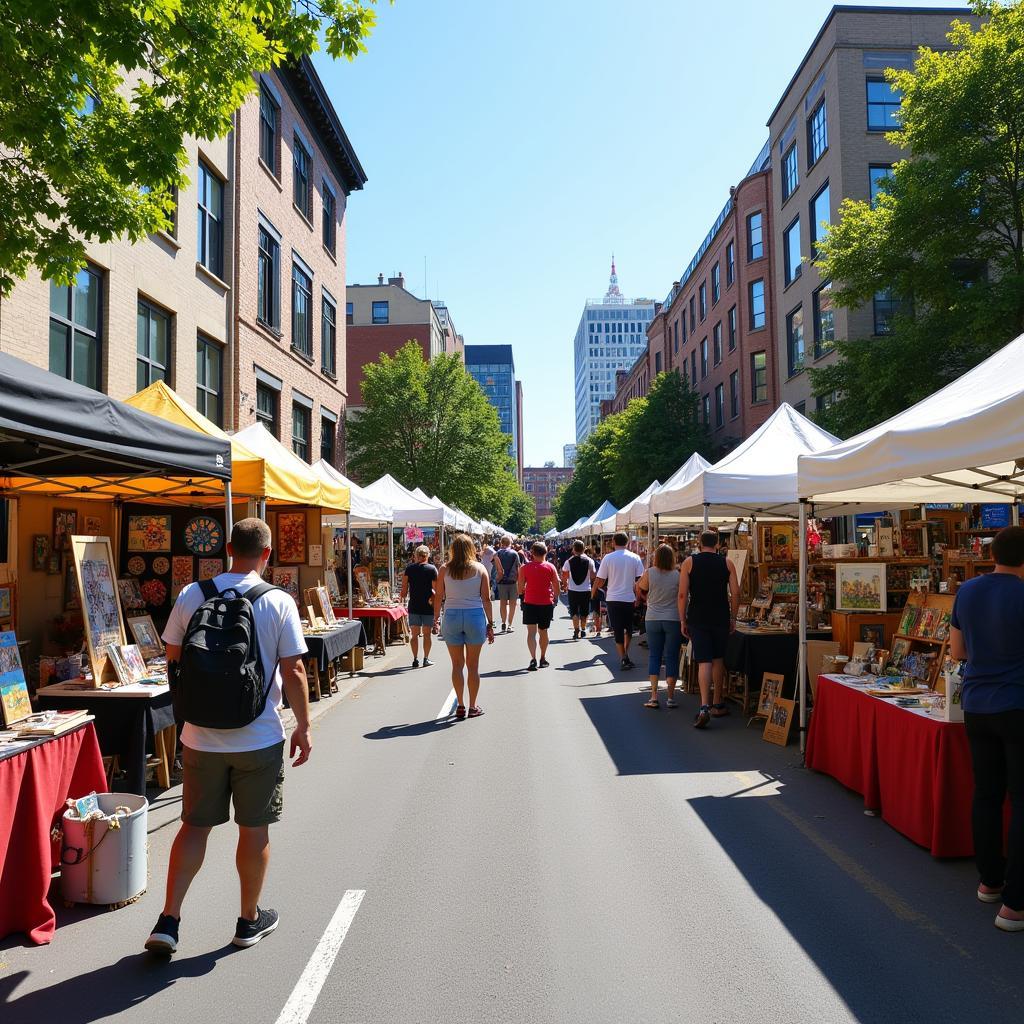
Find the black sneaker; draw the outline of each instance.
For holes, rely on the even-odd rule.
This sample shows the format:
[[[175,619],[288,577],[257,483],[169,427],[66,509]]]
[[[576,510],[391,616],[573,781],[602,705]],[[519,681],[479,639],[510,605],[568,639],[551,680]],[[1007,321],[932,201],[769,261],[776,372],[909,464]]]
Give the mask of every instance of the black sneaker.
[[[531,659],[528,667],[528,671],[536,671],[538,667],[536,659]]]
[[[574,630],[573,636],[572,640],[578,640],[579,638],[579,632],[578,630]]]
[[[158,918],[157,922],[145,943],[145,948],[151,952],[169,955],[177,951],[180,919],[162,913]]]
[[[420,663],[418,659],[414,659],[412,662],[412,668],[418,668],[420,667]]]
[[[501,632],[504,633],[507,631],[507,625],[504,621],[501,626]]]
[[[279,921],[279,914],[274,910],[266,910],[257,908],[257,918],[253,921],[242,918],[238,919],[232,943],[236,946],[244,948],[254,945],[277,928]]]
[[[541,658],[539,662],[539,668],[545,668],[550,667],[550,664],[546,658]]]
[[[701,706],[696,716],[693,724],[695,729],[707,729],[711,719],[710,708],[706,706]]]
[[[433,665],[432,661],[425,657],[422,662],[423,667],[429,667]]]
[[[630,670],[635,667],[634,663],[626,656],[623,660],[622,666],[624,670]]]

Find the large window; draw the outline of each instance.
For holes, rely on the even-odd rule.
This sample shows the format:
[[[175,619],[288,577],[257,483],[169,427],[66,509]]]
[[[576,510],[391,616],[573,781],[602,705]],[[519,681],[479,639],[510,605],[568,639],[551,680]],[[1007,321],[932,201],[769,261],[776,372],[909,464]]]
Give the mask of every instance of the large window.
[[[730,241],[726,247],[726,282],[727,286],[731,285],[735,279],[735,241]]]
[[[748,215],[747,220],[747,238],[748,262],[759,259],[763,257],[763,214],[759,212]]]
[[[696,350],[695,348],[691,350],[690,362],[691,366],[691,385],[696,388],[697,380],[696,355]]]
[[[151,304],[140,299],[137,304],[137,370],[136,389],[141,390],[158,380],[167,381],[169,377],[170,353],[170,317],[166,312]]]
[[[787,354],[789,376],[793,376],[804,369],[805,359],[803,320],[802,306],[798,306],[786,316]]]
[[[701,340],[700,347],[701,373],[701,379],[708,377],[708,339],[706,337]]]
[[[322,370],[332,377],[336,375],[337,359],[337,345],[336,306],[327,296],[322,295],[322,327],[321,338]]]
[[[354,307],[352,302],[346,302],[346,325],[352,325],[354,321]]]
[[[794,142],[785,153],[782,159],[782,200],[788,199],[798,187],[799,183],[798,158],[796,142]]]
[[[385,300],[383,301],[374,301],[372,304],[372,324],[389,324],[389,302]]]
[[[898,119],[902,95],[901,91],[880,78],[867,78],[866,83],[867,117],[867,127],[869,131],[892,131],[898,127]]]
[[[893,293],[892,289],[885,289],[875,293],[873,302],[874,310],[874,333],[879,336],[891,333],[893,318],[897,315],[905,312],[906,305],[902,299]]]
[[[296,135],[293,140],[293,201],[295,205],[307,220],[312,220],[312,199],[311,172],[312,158],[305,146]]]
[[[715,422],[716,428],[721,428],[724,424],[725,419],[724,408],[724,384],[719,383],[716,387],[714,392],[715,398]]]
[[[785,229],[783,236],[784,276],[784,281],[787,286],[798,278],[801,272],[800,223],[799,216]]]
[[[280,245],[267,229],[260,225],[259,232],[258,255],[257,319],[275,330],[280,329]]]
[[[753,403],[767,402],[767,363],[766,352],[751,353],[751,399]]]
[[[831,282],[827,282],[814,292],[813,300],[815,357],[819,358],[834,347],[835,335],[834,310],[831,289]]]
[[[261,381],[257,381],[256,388],[256,417],[275,438],[279,437],[279,405],[280,395],[278,390]]]
[[[728,315],[728,345],[730,353],[735,350],[737,342],[737,308],[734,304],[729,310]]]
[[[691,294],[689,301],[689,306],[690,328],[691,334],[696,328],[696,323],[695,306],[696,302],[695,297]]]
[[[265,165],[275,176],[279,176],[278,165],[280,110],[275,99],[265,85],[261,84],[260,89],[260,157]]]
[[[197,261],[218,278],[224,277],[223,236],[223,182],[200,160],[198,178],[197,234]]]
[[[662,369],[662,353],[658,350],[655,354],[655,374],[660,373]]]
[[[873,209],[876,205],[879,193],[885,190],[892,175],[892,167],[889,165],[871,165],[869,168],[869,184],[870,204]]]
[[[711,291],[712,305],[716,304],[720,298],[721,290],[720,265],[717,261],[712,268],[711,277]]]
[[[326,415],[322,411],[321,420],[320,458],[332,466],[335,458],[335,439],[337,431],[337,421],[331,416]]]
[[[730,418],[734,419],[739,416],[739,370],[730,373]]]
[[[766,311],[764,282],[762,278],[750,283],[749,288],[749,320],[751,329],[755,330],[766,327]]]
[[[825,100],[823,98],[815,108],[807,122],[808,167],[812,166],[818,161],[828,148],[828,140],[826,110]]]
[[[298,401],[292,401],[292,451],[304,461],[309,462],[311,422],[311,412],[309,408]]]
[[[706,427],[710,426],[711,410],[711,398],[710,394],[704,394],[702,400],[703,423]]]
[[[722,323],[720,321],[714,325],[713,332],[713,350],[714,366],[721,364],[723,356],[722,333]]]
[[[702,322],[706,319],[707,313],[707,291],[706,282],[702,282],[699,288],[699,300],[700,322]]]
[[[100,389],[102,333],[101,329],[102,283],[100,272],[91,268],[84,268],[78,272],[74,286],[60,286],[50,282],[49,352],[49,371],[94,389]]]
[[[322,183],[322,227],[323,245],[333,256],[336,252],[336,232],[337,202],[335,193],[325,178]]]
[[[824,238],[830,224],[830,189],[828,181],[824,185],[810,202],[810,248],[812,259],[817,257],[817,243]]]
[[[196,405],[199,412],[218,426],[223,426],[222,417],[222,348],[211,340],[200,334],[197,337],[197,348],[196,381],[197,379]]]
[[[292,347],[305,358],[312,358],[312,280],[298,264],[293,264],[292,281]]]

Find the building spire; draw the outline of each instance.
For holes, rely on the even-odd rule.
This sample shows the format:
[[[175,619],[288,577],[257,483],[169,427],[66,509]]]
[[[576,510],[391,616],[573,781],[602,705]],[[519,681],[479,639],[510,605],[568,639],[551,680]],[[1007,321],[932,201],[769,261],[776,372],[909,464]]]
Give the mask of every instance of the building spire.
[[[605,304],[623,304],[625,300],[621,293],[619,288],[615,262],[614,252],[611,261],[611,271],[609,281],[609,286],[604,299]]]

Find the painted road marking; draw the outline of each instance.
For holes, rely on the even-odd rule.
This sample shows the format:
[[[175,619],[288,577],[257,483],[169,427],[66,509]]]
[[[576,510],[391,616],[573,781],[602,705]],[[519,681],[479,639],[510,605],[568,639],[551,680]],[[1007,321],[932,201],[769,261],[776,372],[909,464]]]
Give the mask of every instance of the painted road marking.
[[[365,890],[348,890],[344,894],[332,918],[277,1020],[277,1024],[306,1024],[322,988],[339,952],[351,924],[365,894]]]
[[[446,698],[434,720],[442,720],[450,717],[454,711],[456,704],[456,697],[454,691],[451,691]]]

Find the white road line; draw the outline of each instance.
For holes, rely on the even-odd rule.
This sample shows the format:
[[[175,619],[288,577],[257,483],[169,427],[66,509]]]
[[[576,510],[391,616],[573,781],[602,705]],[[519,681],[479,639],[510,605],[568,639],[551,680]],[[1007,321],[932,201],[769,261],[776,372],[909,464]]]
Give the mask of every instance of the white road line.
[[[450,691],[434,720],[441,720],[449,717],[454,711],[456,704],[456,697],[454,691]]]
[[[365,890],[348,890],[344,894],[332,918],[277,1020],[277,1024],[306,1024],[356,913],[365,894]]]

